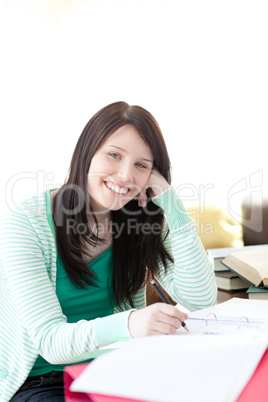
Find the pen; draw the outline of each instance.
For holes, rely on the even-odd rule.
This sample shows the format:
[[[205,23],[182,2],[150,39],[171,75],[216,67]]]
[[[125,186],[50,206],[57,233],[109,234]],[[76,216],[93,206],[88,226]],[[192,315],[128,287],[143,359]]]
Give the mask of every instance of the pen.
[[[158,286],[153,279],[150,279],[150,282],[154,288],[157,292],[158,294],[165,303],[170,304],[171,304],[170,302],[165,295]],[[181,322],[182,327],[187,331],[189,332],[189,330],[186,325],[185,322]]]

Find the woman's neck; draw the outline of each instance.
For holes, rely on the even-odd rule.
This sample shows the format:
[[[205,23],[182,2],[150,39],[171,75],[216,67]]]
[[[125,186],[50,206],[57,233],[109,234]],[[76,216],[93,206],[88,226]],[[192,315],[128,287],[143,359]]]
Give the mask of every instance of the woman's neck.
[[[104,239],[111,235],[111,215],[110,210],[108,213],[100,215],[95,215],[95,220],[93,215],[88,215],[88,222],[94,234],[100,238]]]

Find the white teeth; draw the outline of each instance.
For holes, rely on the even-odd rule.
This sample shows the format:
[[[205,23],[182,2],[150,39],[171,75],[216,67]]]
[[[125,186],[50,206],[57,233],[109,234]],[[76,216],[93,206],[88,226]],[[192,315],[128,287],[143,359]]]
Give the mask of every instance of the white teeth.
[[[127,190],[129,189],[120,187],[117,185],[113,184],[109,182],[106,183],[106,184],[108,188],[115,192],[116,193],[124,195],[125,194],[129,191]]]

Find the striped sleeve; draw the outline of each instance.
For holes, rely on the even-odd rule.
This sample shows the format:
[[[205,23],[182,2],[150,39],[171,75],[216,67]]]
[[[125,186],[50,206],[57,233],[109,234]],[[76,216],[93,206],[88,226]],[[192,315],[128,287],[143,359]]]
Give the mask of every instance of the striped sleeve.
[[[217,289],[213,267],[207,256],[206,252],[196,232],[196,223],[190,218],[181,201],[178,197],[174,189],[171,188],[161,195],[153,199],[154,203],[163,209],[169,230],[169,233],[165,240],[164,244],[168,253],[174,258],[174,263],[169,262],[166,271],[164,267],[160,264],[158,280],[175,302],[180,303],[191,311],[207,307],[216,303]]]
[[[83,360],[89,358],[88,353],[120,339],[128,339],[130,336],[127,329],[128,311],[121,312],[108,317],[100,318],[90,321],[82,320],[76,323],[68,323],[63,313],[55,291],[56,277],[56,270],[51,269],[56,263],[55,243],[49,225],[43,216],[32,211],[23,209],[10,213],[1,224],[0,243],[1,268],[8,292],[14,305],[7,307],[17,315],[29,339],[29,344],[33,343],[36,351],[52,364],[65,364]],[[1,304],[5,306],[5,300],[1,300]]]

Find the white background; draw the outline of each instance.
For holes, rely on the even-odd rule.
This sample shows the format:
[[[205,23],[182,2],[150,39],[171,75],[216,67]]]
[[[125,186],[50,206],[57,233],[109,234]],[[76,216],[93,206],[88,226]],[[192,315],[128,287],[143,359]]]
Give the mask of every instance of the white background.
[[[231,194],[233,203],[241,200],[253,185],[254,192],[261,192],[266,186],[267,177],[268,87],[268,8],[266,0],[106,0],[68,1],[46,0],[1,0],[0,7],[1,68],[0,80],[1,106],[0,130],[1,134],[0,161],[0,209],[6,208],[5,196],[10,205],[32,194],[63,183],[68,171],[71,155],[80,133],[91,116],[106,104],[119,100],[145,107],[156,117],[165,136],[173,167],[173,183],[186,204],[199,202],[227,204]]]

